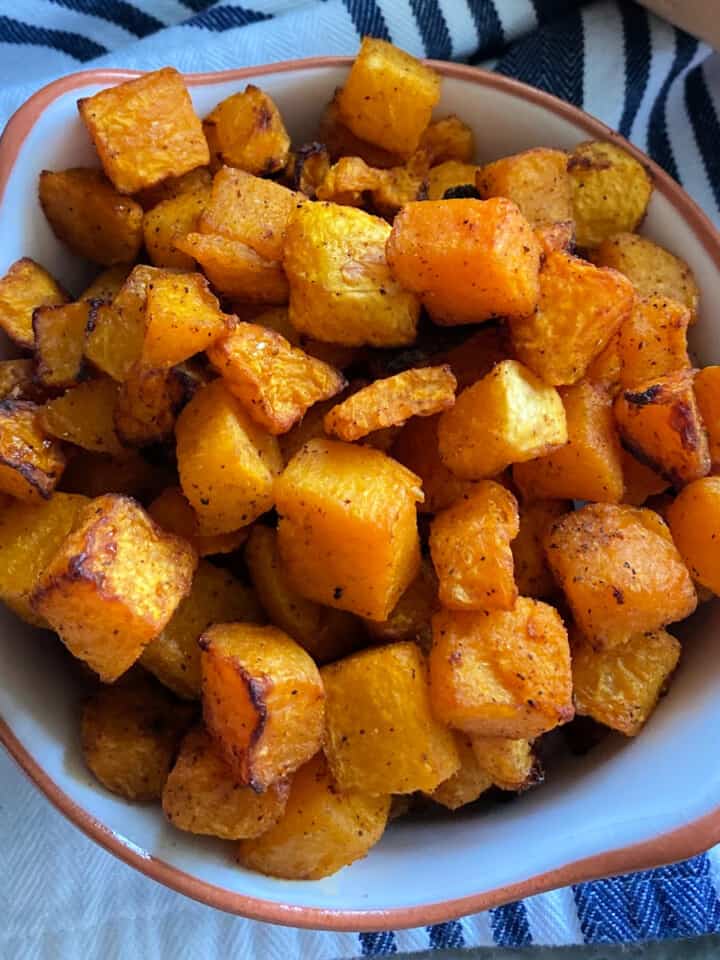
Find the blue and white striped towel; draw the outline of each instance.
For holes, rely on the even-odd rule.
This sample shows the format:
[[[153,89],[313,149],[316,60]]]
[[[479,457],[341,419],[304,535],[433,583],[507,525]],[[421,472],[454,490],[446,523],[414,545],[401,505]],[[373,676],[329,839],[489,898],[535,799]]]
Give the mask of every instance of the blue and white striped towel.
[[[720,59],[708,47],[629,2],[578,3],[571,0],[250,0],[249,5],[197,0],[0,0],[0,127],[29,94],[54,77],[92,64],[148,69],[170,64],[190,73],[313,55],[354,53],[363,33],[388,38],[415,54],[487,64],[580,105],[632,139],[684,185],[716,223],[720,223]],[[675,866],[561,890],[458,921],[407,931],[361,934],[337,934],[291,930],[231,917],[185,899],[130,870],[80,835],[26,782],[7,757],[0,754],[0,956],[21,960],[91,957],[191,957],[218,956],[280,958],[307,956],[317,960],[396,954],[430,948],[631,942],[720,932],[720,849]]]

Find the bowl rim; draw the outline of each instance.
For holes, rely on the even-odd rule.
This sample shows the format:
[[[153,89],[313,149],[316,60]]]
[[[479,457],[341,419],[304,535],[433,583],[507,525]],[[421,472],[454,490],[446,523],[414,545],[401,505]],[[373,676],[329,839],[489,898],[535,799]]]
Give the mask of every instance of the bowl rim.
[[[25,773],[65,817],[107,851],[154,880],[207,905],[254,920],[309,929],[354,932],[409,928],[439,923],[564,886],[618,874],[647,869],[691,857],[720,842],[720,805],[694,820],[650,839],[577,860],[519,882],[459,898],[384,910],[355,910],[296,906],[246,895],[203,881],[142,850],[92,816],[64,792],[35,759],[0,716],[0,741]],[[706,215],[673,178],[640,150],[601,121],[546,92],[507,77],[477,67],[427,59],[427,63],[444,76],[495,89],[540,106],[572,122],[592,137],[611,141],[627,150],[647,168],[657,189],[679,213],[720,271],[720,235]],[[68,74],[41,88],[13,113],[0,139],[0,202],[24,141],[43,112],[60,96],[89,84],[115,84],[142,76],[146,71],[101,68]],[[280,73],[347,66],[354,60],[348,56],[322,56],[214,72],[183,75],[190,87]]]

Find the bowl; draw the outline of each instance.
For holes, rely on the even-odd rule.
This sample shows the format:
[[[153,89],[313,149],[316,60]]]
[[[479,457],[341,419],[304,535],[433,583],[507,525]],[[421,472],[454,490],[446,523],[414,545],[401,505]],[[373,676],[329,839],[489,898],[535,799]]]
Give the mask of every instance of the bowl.
[[[425,820],[401,820],[392,824],[380,844],[365,859],[320,882],[284,881],[249,872],[234,864],[227,844],[174,831],[164,820],[158,806],[131,805],[103,790],[84,767],[79,747],[78,689],[58,639],[20,623],[7,610],[0,613],[0,739],[33,781],[67,817],[105,848],[161,883],[215,907],[256,919],[318,929],[373,930],[432,924],[567,884],[658,865],[693,855],[720,840],[720,773],[715,750],[720,736],[720,698],[714,669],[720,610],[717,603],[705,605],[679,632],[686,650],[672,688],[638,739],[609,738],[584,757],[558,761],[546,786],[512,803]],[[720,237],[692,200],[657,166],[598,121],[566,103],[512,80],[463,65],[434,63],[445,79],[438,115],[455,112],[474,127],[481,161],[539,145],[570,147],[587,137],[608,138],[625,146],[649,167],[657,184],[642,232],[684,257],[692,266],[702,291],[701,317],[693,332],[693,347],[702,363],[720,360],[720,319],[713,303],[720,294]],[[37,203],[36,184],[41,168],[59,169],[96,162],[74,105],[77,99],[138,74],[128,71],[96,70],[65,77],[40,90],[11,119],[0,144],[0,274],[21,255],[36,258],[73,291],[88,280],[84,267],[63,249],[50,230]],[[186,77],[199,114],[249,82],[258,82],[277,102],[296,142],[308,138],[324,104],[348,72],[349,58],[323,58]]]

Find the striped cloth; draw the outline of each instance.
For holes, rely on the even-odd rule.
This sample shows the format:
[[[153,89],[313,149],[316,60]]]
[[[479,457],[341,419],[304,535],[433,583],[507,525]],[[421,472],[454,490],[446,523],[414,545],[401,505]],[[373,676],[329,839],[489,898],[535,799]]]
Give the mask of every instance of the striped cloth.
[[[386,38],[419,55],[486,64],[580,105],[632,139],[684,185],[717,224],[720,220],[720,60],[708,47],[629,2],[578,3],[567,0],[252,0],[247,4],[183,0],[0,0],[0,127],[29,94],[54,77],[92,64],[153,69],[169,63],[184,71],[212,70],[312,55],[354,53],[363,33]],[[7,757],[0,755],[0,956],[11,958],[144,957],[260,956],[269,959],[308,956],[315,960],[396,954],[430,948],[610,943],[684,937],[720,931],[720,853],[716,850],[678,865],[556,891],[457,921],[406,931],[359,934],[335,934],[282,929],[231,917],[186,900],[129,869],[77,834],[17,772]]]

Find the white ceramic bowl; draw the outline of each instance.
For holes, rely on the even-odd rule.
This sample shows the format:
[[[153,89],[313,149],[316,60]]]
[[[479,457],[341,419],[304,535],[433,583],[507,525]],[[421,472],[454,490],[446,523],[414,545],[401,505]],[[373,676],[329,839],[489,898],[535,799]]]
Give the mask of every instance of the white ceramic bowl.
[[[684,656],[674,683],[642,735],[635,740],[609,739],[587,756],[562,764],[543,788],[482,815],[471,812],[420,822],[410,820],[395,822],[369,857],[320,882],[284,882],[240,869],[231,859],[232,847],[172,830],[156,806],[131,805],[101,789],[84,767],[78,744],[78,698],[59,641],[23,625],[4,609],[0,614],[0,738],[34,781],[65,814],[103,846],[157,880],[215,906],[251,917],[301,926],[354,930],[404,927],[437,922],[571,882],[647,867],[694,854],[720,840],[720,774],[716,746],[720,739],[719,670],[715,669],[720,618],[718,604],[709,604],[682,628]],[[53,237],[36,200],[38,171],[96,162],[74,106],[77,99],[135,74],[99,70],[62,79],[37,94],[12,119],[0,144],[0,275],[21,255],[36,258],[72,290],[82,288],[86,272]],[[468,67],[436,63],[445,77],[439,115],[454,111],[474,127],[481,161],[537,145],[568,147],[589,136],[614,137],[605,126],[560,101],[515,82]],[[689,260],[702,290],[701,320],[693,332],[693,345],[701,362],[719,361],[720,239],[699,209],[665,174],[636,152],[651,168],[657,184],[643,232]],[[275,98],[297,143],[310,135],[320,111],[347,72],[346,58],[305,61],[187,78],[199,113],[254,79]]]

